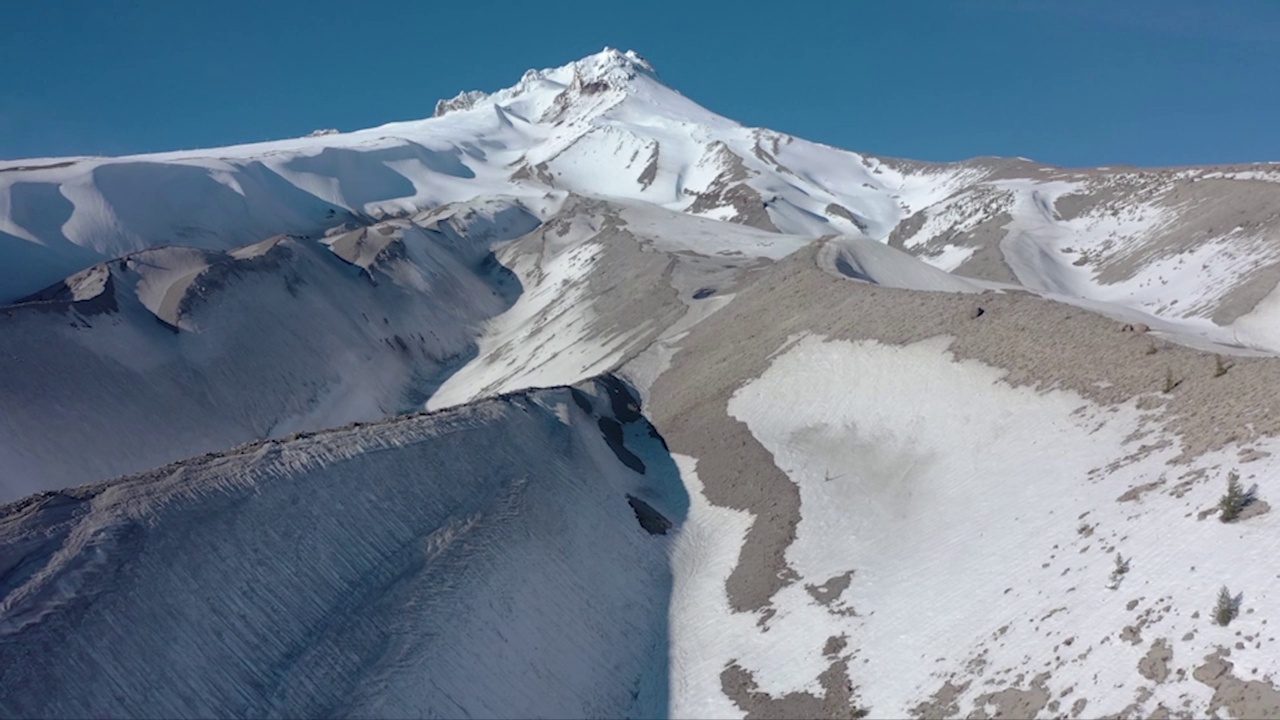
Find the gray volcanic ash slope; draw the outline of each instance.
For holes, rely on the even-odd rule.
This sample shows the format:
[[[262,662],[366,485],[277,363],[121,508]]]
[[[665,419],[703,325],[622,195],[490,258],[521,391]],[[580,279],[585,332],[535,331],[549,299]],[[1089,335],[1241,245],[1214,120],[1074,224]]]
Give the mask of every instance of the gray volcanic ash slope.
[[[0,300],[0,403],[0,600],[0,714],[18,716],[435,716],[912,717],[1280,716],[1280,661],[1274,633],[1280,456],[1280,172],[1273,166],[1071,170],[1000,158],[941,164],[875,158],[733,123],[671,91],[640,56],[609,50],[559,68],[528,72],[515,87],[442,101],[432,119],[273,143],[151,156],[0,162]],[[1220,502],[1234,477],[1239,493],[1223,523]]]

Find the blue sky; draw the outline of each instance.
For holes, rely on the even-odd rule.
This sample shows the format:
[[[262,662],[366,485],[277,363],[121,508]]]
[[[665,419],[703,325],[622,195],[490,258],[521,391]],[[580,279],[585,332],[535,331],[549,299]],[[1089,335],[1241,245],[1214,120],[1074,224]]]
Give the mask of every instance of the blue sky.
[[[430,115],[436,99],[467,89],[493,90],[515,83],[526,68],[559,65],[610,45],[646,55],[667,83],[709,108],[747,124],[768,127],[871,154],[951,161],[978,155],[1017,155],[1066,166],[1132,164],[1144,166],[1280,160],[1280,2],[1171,0],[1023,0],[860,2],[472,2],[170,1],[53,0],[9,3],[0,9],[0,158],[82,154],[118,154],[220,145],[296,136],[324,126],[347,130]]]

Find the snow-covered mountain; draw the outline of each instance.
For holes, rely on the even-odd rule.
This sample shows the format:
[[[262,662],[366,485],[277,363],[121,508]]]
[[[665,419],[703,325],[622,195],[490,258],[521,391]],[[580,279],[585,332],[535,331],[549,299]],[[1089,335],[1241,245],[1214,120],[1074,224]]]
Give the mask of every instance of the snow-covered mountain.
[[[1274,167],[1064,170],[1013,158],[935,164],[865,156],[729,121],[669,89],[640,55],[608,50],[559,68],[529,72],[512,88],[440,101],[431,119],[238,147],[120,158],[64,158],[0,162],[0,301],[0,403],[0,660],[0,714],[18,716],[826,716],[1280,716],[1280,662],[1268,625],[1280,578],[1267,570],[1279,536],[1269,504],[1280,459],[1280,171]],[[1238,521],[1218,523],[1215,508],[1230,474],[1255,487]],[[1243,595],[1230,625],[1212,622],[1221,587]]]
[[[78,158],[0,162],[0,238],[7,261],[0,279],[0,299],[14,300],[93,263],[164,244],[226,250],[280,234],[320,234],[331,226],[410,214],[451,202],[494,194],[538,198],[552,190],[639,201],[677,211],[792,233],[812,234],[866,231],[879,238],[889,234],[907,208],[922,207],[942,197],[974,172],[966,168],[891,168],[876,160],[765,130],[746,128],[705,110],[659,82],[651,67],[637,55],[609,50],[563,67],[526,73],[517,86],[489,95],[472,92],[438,103],[436,117],[353,132],[219,149],[116,158]]]

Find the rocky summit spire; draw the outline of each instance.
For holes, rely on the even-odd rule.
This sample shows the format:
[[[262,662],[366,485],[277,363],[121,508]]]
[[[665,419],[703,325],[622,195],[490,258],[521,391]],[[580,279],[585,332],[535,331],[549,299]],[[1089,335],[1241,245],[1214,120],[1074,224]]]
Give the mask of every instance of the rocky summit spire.
[[[540,87],[559,85],[582,95],[593,95],[609,90],[627,91],[634,80],[642,75],[657,80],[657,73],[646,59],[634,51],[622,51],[607,47],[601,51],[560,67],[540,70],[529,69],[516,85],[490,94],[475,90],[462,92],[450,99],[437,101],[434,116],[438,117],[451,112],[471,109],[488,102],[499,103],[510,101]]]

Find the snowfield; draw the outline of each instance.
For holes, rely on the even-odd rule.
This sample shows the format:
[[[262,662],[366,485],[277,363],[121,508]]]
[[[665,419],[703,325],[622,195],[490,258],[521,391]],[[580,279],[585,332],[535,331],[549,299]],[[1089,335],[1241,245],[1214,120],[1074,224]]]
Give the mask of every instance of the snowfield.
[[[778,597],[768,629],[812,650],[779,666],[769,646],[739,656],[771,694],[810,690],[826,661],[818,652],[827,637],[847,637],[854,658],[849,677],[868,676],[860,701],[889,717],[916,713],[924,695],[948,682],[963,687],[950,696],[961,714],[991,711],[1015,715],[1065,712],[1080,702],[1086,716],[1115,716],[1136,702],[1144,713],[1209,707],[1214,690],[1194,675],[1218,646],[1249,638],[1230,658],[1243,667],[1269,667],[1276,652],[1270,630],[1247,610],[1268,607],[1280,586],[1264,562],[1240,567],[1235,558],[1241,547],[1267,555],[1280,550],[1271,514],[1238,529],[1196,516],[1217,502],[1217,485],[1196,487],[1178,498],[1150,491],[1177,451],[1171,447],[1133,461],[1141,411],[1132,405],[1106,410],[1071,392],[1039,393],[1002,384],[1000,370],[949,356],[945,337],[901,347],[808,338],[797,338],[761,378],[742,387],[729,406],[800,489],[802,517],[786,559],[800,578]],[[1246,593],[1246,615],[1227,629],[1204,622],[1223,583]],[[1201,457],[1185,471],[1219,473],[1240,448],[1230,448]],[[1250,476],[1265,478],[1275,474],[1274,441],[1261,450],[1272,455],[1250,466]],[[1016,699],[990,693],[1019,675],[1029,690]],[[1117,553],[1130,565],[1115,588],[1108,586]],[[780,666],[791,671],[769,686],[763,681]],[[1158,670],[1143,659],[1167,653]],[[828,596],[814,590],[844,584]]]
[[[666,86],[641,55],[609,49],[561,67],[528,71],[513,87],[440,100],[432,118],[244,146],[122,157],[0,161],[0,337],[0,717],[1280,717],[1280,650],[1275,645],[1280,440],[1280,174],[1269,164],[1159,170],[1052,168],[1019,158],[935,164],[862,155],[724,119]],[[1230,476],[1248,493],[1236,520],[1218,521]]]

